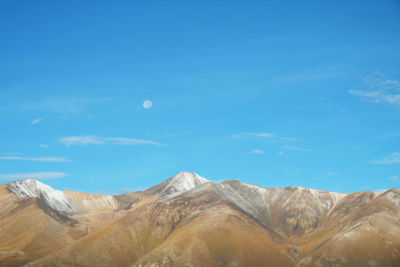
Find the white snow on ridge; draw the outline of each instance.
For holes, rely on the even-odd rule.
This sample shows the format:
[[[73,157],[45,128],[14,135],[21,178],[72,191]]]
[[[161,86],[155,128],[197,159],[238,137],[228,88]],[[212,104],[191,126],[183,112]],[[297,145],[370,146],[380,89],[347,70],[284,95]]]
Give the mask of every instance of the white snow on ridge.
[[[157,193],[163,195],[156,201],[161,201],[175,197],[184,193],[190,194],[205,190],[212,190],[224,198],[256,217],[265,218],[269,216],[272,207],[278,205],[282,210],[302,209],[306,209],[313,213],[329,209],[336,205],[346,194],[299,187],[273,188],[264,188],[257,185],[236,181],[226,181],[221,183],[217,183],[206,179],[192,172],[180,172],[158,186]],[[118,209],[118,201],[112,196],[70,191],[59,191],[35,180],[31,180],[16,181],[9,184],[8,189],[20,197],[37,197],[44,201],[48,206],[57,211],[70,214],[93,212]],[[394,199],[394,197],[388,195],[389,198]],[[393,201],[397,203],[397,199]]]
[[[79,212],[79,208],[70,200],[65,197],[63,191],[56,190],[47,185],[40,182],[32,179],[24,180],[12,182],[8,185],[8,189],[18,196],[22,198],[29,197],[37,197],[43,200],[48,206],[57,211],[65,213],[75,213]]]
[[[386,199],[390,201],[397,206],[399,206],[400,208],[400,194],[391,190],[387,190],[384,194],[381,195]]]
[[[179,173],[170,179],[169,183],[165,186],[161,192],[162,194],[165,193],[169,194],[170,193],[184,192],[202,184],[204,184],[210,182],[210,181],[192,172],[179,172]]]

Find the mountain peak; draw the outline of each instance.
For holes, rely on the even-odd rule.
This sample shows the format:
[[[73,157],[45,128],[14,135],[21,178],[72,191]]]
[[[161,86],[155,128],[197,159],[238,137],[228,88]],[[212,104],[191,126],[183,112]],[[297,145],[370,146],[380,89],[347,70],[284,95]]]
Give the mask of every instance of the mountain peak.
[[[56,192],[59,190],[55,190],[49,186],[42,183],[36,180],[32,179],[28,179],[26,180],[19,180],[9,183],[8,186],[9,190],[13,192],[15,194],[21,197],[39,197],[41,193],[45,192],[52,193]]]
[[[204,178],[193,172],[181,171],[176,174],[176,175],[172,177],[160,184],[149,188],[146,192],[150,194],[175,195],[194,188],[200,185],[210,182],[210,181]]]
[[[206,179],[193,172],[182,171],[178,173],[173,177],[167,180],[166,182],[168,182],[166,186],[161,190],[161,193],[170,193],[181,192],[189,190],[199,185],[209,182],[210,181]]]
[[[8,189],[16,195],[23,198],[28,197],[36,197],[41,199],[49,206],[55,210],[66,213],[72,213],[77,212],[75,205],[68,199],[64,195],[63,191],[56,190],[45,184],[33,179],[28,179],[26,180],[19,180],[8,184]]]

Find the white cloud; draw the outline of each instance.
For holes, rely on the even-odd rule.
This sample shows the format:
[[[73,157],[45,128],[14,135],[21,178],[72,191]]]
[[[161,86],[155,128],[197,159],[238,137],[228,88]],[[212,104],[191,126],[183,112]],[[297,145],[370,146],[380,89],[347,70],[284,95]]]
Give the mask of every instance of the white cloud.
[[[242,135],[238,134],[232,134],[230,137],[234,139],[238,139],[242,138]]]
[[[137,145],[141,144],[158,145],[163,145],[163,144],[153,141],[149,140],[145,140],[132,138],[115,138],[111,137],[109,138],[105,138],[105,140],[117,145]]]
[[[59,172],[39,172],[35,173],[27,173],[7,174],[0,174],[0,179],[3,180],[15,180],[20,179],[18,180],[33,179],[39,179],[37,180],[45,179],[49,179],[60,178],[68,175],[67,173]]]
[[[309,149],[305,149],[297,146],[289,145],[291,144],[287,144],[283,146],[280,148],[288,150],[303,151],[309,151]]]
[[[37,118],[33,120],[33,122],[32,120],[30,124],[35,125],[33,124],[37,124],[45,120],[41,118]]]
[[[384,102],[395,105],[400,105],[400,94],[394,94],[383,91],[373,91],[353,90],[349,90],[349,93],[353,95],[358,96],[376,103],[382,103]]]
[[[390,177],[389,176],[389,180],[397,183],[400,183],[400,179],[399,176],[395,175]]]
[[[128,145],[138,145],[142,144],[153,145],[165,145],[151,140],[138,139],[134,138],[112,137],[100,137],[92,135],[90,136],[76,136],[64,137],[60,138],[60,142],[68,146],[75,145],[86,145],[93,144],[97,145],[106,144],[123,145],[121,146]]]
[[[254,149],[248,152],[251,154],[264,154],[264,151],[259,149]]]
[[[303,139],[299,138],[285,137],[283,137],[279,138],[283,141],[294,141],[296,142],[303,141]]]
[[[293,142],[298,142],[303,140],[299,138],[287,137],[283,137],[278,135],[274,133],[266,132],[244,132],[246,133],[238,134],[234,134],[230,135],[230,138],[237,139],[241,139],[254,138],[260,141],[262,140],[263,144],[269,146],[274,144],[277,146],[282,146],[279,148],[289,150],[305,151],[309,151],[309,149],[305,149],[300,147],[291,145],[290,143]],[[250,151],[247,153],[254,154],[262,154],[265,152],[259,149],[254,149]],[[284,154],[281,150],[276,153],[280,156]]]
[[[276,135],[273,133],[269,133],[263,132],[265,133],[261,132],[263,133],[245,133],[245,135],[260,137],[265,138],[272,138]]]
[[[40,147],[45,148],[49,148],[49,145],[45,144],[41,144]]]
[[[92,136],[74,136],[64,137],[60,138],[60,142],[68,146],[73,145],[79,145],[98,144],[105,144],[105,142],[103,139],[96,136],[90,135]]]
[[[387,79],[389,78],[383,74],[375,71],[372,75],[367,76],[362,80],[364,85],[362,89],[354,89],[347,91],[352,95],[360,97],[362,99],[376,103],[387,103],[393,105],[400,105],[400,85],[399,81]]]
[[[58,157],[28,157],[10,156],[2,156],[4,157],[0,157],[0,160],[19,160],[32,161],[51,162],[67,162],[71,160],[67,159]]]
[[[391,164],[400,163],[400,153],[398,152],[394,152],[388,156],[385,156],[383,159],[379,160],[374,160],[370,161],[370,163],[375,164]]]
[[[270,140],[274,142],[294,142],[301,141],[303,140],[299,138],[285,137],[278,136],[277,134],[268,132],[245,132],[247,133],[237,134],[233,134],[229,136],[234,139],[239,139],[244,137],[245,136],[257,137],[266,139]]]
[[[76,114],[83,111],[87,109],[92,105],[100,105],[108,102],[114,99],[108,97],[92,98],[83,98],[71,97],[69,98],[54,98],[41,101],[37,102],[27,102],[13,103],[5,106],[1,106],[0,110],[12,110],[35,111],[42,111],[55,113],[68,114]]]

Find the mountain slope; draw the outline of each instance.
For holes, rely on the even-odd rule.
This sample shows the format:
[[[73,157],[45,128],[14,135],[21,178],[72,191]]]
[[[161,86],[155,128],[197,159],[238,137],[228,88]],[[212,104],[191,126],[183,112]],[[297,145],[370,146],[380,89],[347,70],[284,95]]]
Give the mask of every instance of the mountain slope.
[[[70,191],[62,191],[56,190],[36,180],[28,179],[30,180],[17,181],[13,182],[8,185],[8,190],[12,192],[21,198],[35,197],[40,199],[50,208],[58,212],[65,214],[77,214],[89,212],[95,212],[107,210],[113,210],[118,209],[118,200],[112,196]]]
[[[74,229],[73,225],[76,221],[64,215],[55,213],[47,208],[45,202],[37,198],[20,198],[9,192],[6,186],[0,186],[0,197],[1,201],[0,212],[0,266],[19,266],[53,253],[68,244],[70,244],[77,240],[81,235],[78,229]]]
[[[392,189],[380,193],[360,192],[349,194],[337,193],[299,187],[275,188],[265,188],[233,180],[217,183],[189,172],[181,172],[164,182],[145,191],[115,196],[111,196],[69,191],[58,191],[34,180],[18,181],[0,187],[0,266],[18,266],[26,264],[30,266],[386,266],[400,266],[400,190]]]

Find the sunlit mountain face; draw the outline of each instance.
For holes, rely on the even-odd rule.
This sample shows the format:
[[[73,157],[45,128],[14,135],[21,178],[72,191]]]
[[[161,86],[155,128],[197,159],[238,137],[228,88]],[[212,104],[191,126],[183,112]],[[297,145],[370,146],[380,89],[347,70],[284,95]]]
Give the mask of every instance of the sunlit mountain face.
[[[331,192],[299,187],[265,188],[235,180],[214,182],[191,172],[182,172],[147,190],[121,195],[108,195],[56,190],[36,180],[24,180],[0,185],[0,266],[244,266],[398,266],[400,262],[400,190],[394,189],[378,192],[358,192],[350,194]]]

